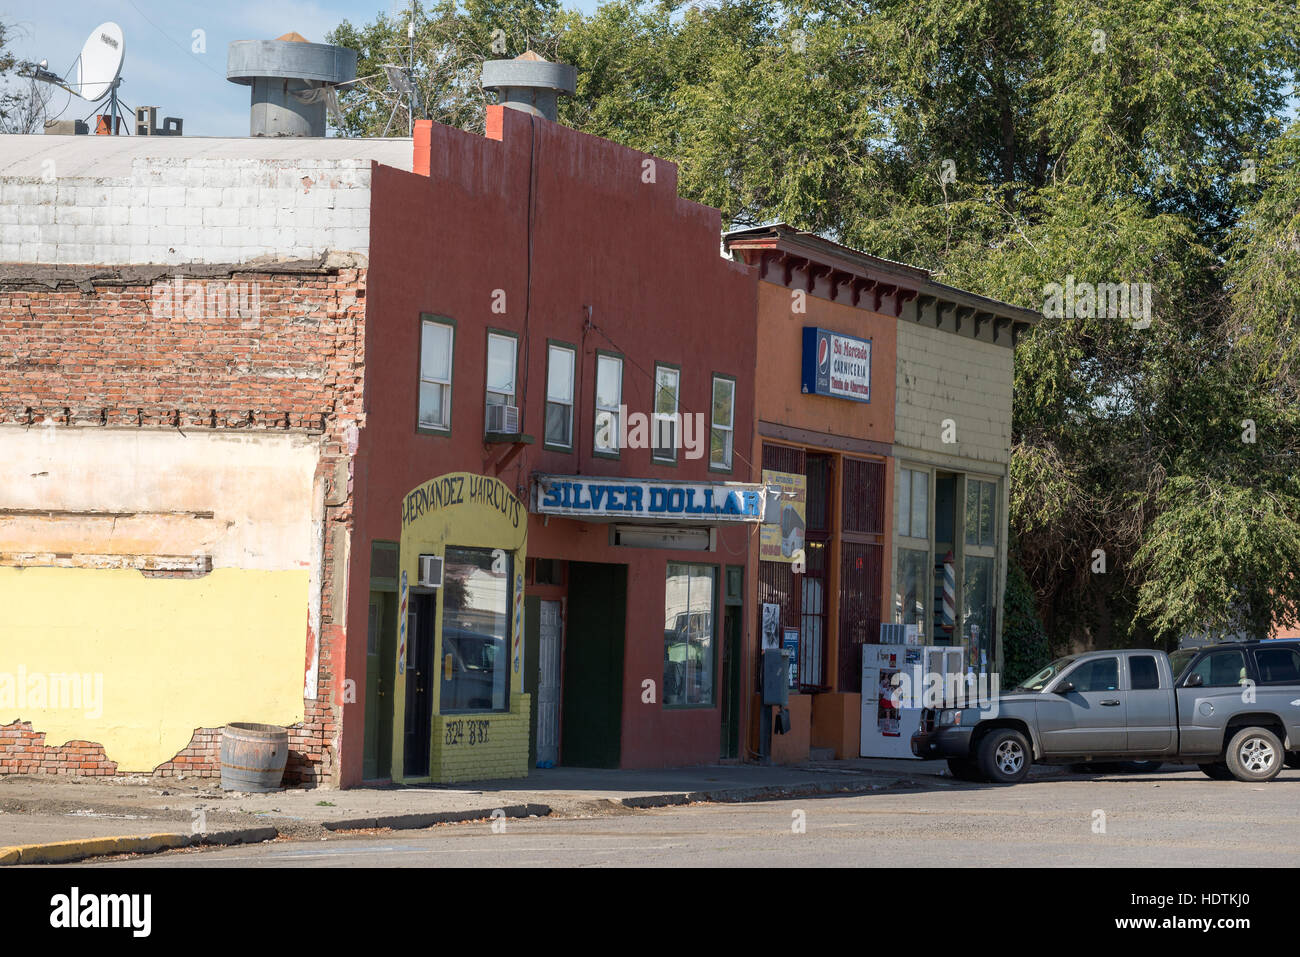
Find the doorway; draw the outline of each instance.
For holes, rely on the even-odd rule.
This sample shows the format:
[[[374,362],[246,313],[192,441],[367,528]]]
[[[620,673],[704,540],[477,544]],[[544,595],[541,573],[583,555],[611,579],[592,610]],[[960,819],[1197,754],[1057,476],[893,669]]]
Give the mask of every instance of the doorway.
[[[408,778],[420,778],[429,776],[431,743],[433,667],[436,594],[412,594],[408,616],[409,656],[406,672],[406,686],[403,767],[403,777]]]
[[[724,759],[733,759],[739,757],[740,665],[741,635],[741,607],[729,605],[725,607],[723,620],[721,726],[720,757]]]
[[[370,595],[367,623],[367,648],[364,720],[363,779],[372,781],[389,778],[391,773],[394,670],[395,672],[396,594],[372,591]]]
[[[563,656],[563,694],[560,707],[563,763],[570,766],[618,768],[621,755],[624,647],[626,620],[627,565],[571,562],[570,566],[567,635]],[[541,732],[539,726],[539,757]]]

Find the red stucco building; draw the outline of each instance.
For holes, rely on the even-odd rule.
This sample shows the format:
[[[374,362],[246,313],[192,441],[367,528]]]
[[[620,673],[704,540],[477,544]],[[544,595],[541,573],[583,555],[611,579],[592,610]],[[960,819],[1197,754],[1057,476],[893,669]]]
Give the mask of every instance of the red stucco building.
[[[416,125],[413,172],[377,166],[373,184],[370,281],[367,295],[365,420],[352,463],[354,504],[347,623],[348,641],[346,672],[367,677],[365,693],[343,711],[342,784],[385,778],[446,780],[522,773],[537,760],[571,764],[623,767],[670,766],[739,757],[745,592],[756,516],[699,511],[707,499],[721,506],[730,483],[751,482],[756,287],[749,267],[719,257],[719,213],[677,197],[675,165],[521,111],[489,106],[486,138],[426,122]],[[494,697],[455,690],[462,677],[503,667],[488,638],[512,640],[504,618],[486,621],[487,606],[517,602],[481,568],[483,600],[457,596],[448,576],[441,589],[422,586],[416,552],[443,557],[452,576],[451,548],[506,550],[523,589],[522,668],[510,670]],[[412,491],[447,473],[488,476],[527,509],[515,539],[473,541],[476,519],[446,522],[404,546],[404,503]],[[406,604],[410,671],[394,674],[402,605]],[[637,435],[636,416],[657,413],[679,419]],[[453,623],[470,606],[478,615],[473,627]],[[433,768],[421,759],[431,745]]]

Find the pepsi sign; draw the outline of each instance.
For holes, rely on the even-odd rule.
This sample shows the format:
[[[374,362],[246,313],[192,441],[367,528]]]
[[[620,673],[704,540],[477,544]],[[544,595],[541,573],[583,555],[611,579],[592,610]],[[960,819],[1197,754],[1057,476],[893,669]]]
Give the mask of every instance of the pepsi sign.
[[[862,402],[870,402],[871,341],[815,327],[804,327],[803,332],[802,369],[802,391],[806,394],[816,394]]]

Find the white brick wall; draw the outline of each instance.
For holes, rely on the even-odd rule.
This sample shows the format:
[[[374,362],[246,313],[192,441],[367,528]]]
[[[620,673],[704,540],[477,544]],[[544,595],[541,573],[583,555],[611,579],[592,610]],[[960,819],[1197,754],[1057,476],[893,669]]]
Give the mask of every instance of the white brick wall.
[[[994,472],[1001,472],[1010,457],[1013,368],[1013,351],[1009,348],[911,322],[898,323],[897,352],[895,445],[995,464]],[[942,442],[944,419],[954,420],[957,443]]]
[[[187,156],[133,156],[129,175],[96,176],[83,164],[64,177],[55,162],[53,177],[9,174],[0,161],[0,262],[114,265],[140,264],[241,263],[264,257],[283,259],[315,258],[332,251],[368,256],[371,164],[370,157],[284,158]],[[64,150],[73,138],[42,137]]]

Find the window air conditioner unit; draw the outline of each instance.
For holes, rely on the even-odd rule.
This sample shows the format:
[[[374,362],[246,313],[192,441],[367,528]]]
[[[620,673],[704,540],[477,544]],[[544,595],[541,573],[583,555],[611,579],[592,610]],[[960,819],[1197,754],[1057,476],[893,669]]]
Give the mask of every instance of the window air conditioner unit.
[[[419,555],[419,567],[418,586],[429,588],[441,588],[443,584],[443,569],[444,565],[443,558],[435,555]]]
[[[514,434],[519,432],[519,410],[517,406],[509,405],[488,405],[487,410],[487,418],[486,431],[490,433],[497,433]]]
[[[902,624],[886,623],[882,623],[880,627],[880,644],[904,644],[906,641],[906,626]]]

